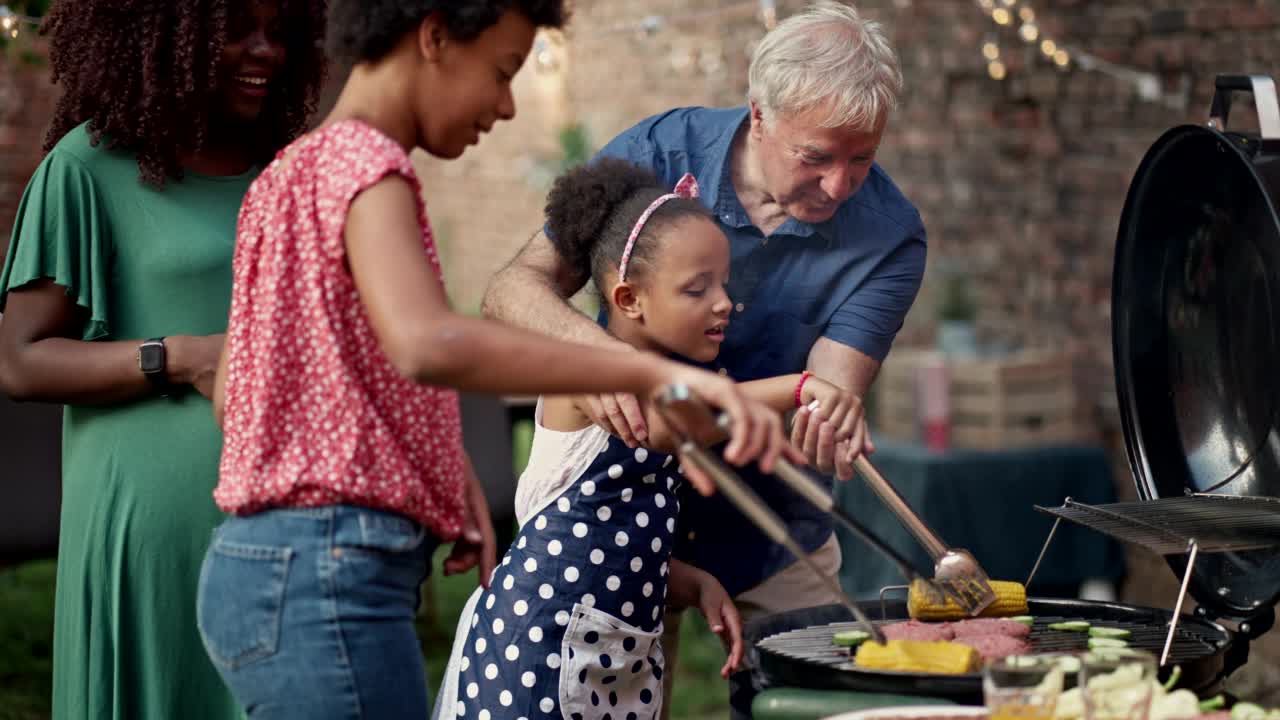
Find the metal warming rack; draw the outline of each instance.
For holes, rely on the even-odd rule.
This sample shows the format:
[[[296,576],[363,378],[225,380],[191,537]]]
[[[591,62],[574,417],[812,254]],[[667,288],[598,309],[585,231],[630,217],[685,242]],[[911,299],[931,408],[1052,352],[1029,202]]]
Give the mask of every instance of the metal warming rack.
[[[1193,494],[1182,497],[1090,505],[1067,498],[1062,506],[1055,508],[1036,506],[1036,510],[1056,517],[1026,584],[1030,586],[1062,520],[1067,520],[1108,535],[1120,541],[1139,546],[1163,556],[1187,554],[1187,563],[1161,656],[1161,666],[1167,662],[1174,639],[1177,625],[1197,557],[1201,553],[1227,553],[1280,547],[1280,498]]]

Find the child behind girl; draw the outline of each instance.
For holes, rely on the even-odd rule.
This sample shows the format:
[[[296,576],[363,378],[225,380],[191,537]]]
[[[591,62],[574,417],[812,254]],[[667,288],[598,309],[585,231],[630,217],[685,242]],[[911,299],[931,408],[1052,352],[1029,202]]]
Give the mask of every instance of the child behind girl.
[[[440,158],[456,158],[497,122],[515,115],[510,83],[531,48],[536,26],[561,26],[566,14],[561,0],[338,0],[330,5],[335,55],[355,65],[333,111],[319,127],[288,146],[250,187],[240,216],[233,268],[232,309],[214,395],[225,436],[216,503],[232,516],[216,530],[202,569],[196,615],[206,649],[225,682],[252,718],[424,718],[429,710],[421,655],[412,621],[433,546],[458,539],[467,523],[487,528],[487,508],[461,447],[457,395],[447,387],[478,391],[524,393],[627,391],[647,395],[667,383],[682,382],[735,417],[735,432],[725,456],[733,463],[790,455],[777,412],[739,395],[730,381],[647,353],[618,353],[565,344],[451,312],[442,287],[436,254],[409,151],[418,146]],[[461,570],[485,533],[463,537],[446,569]]]
[[[522,528],[487,590],[476,592],[463,615],[436,711],[436,719],[510,720],[551,716],[570,719],[645,720],[660,716],[664,659],[659,642],[664,605],[699,606],[731,650],[722,674],[735,670],[743,652],[738,617],[730,599],[714,577],[670,557],[678,513],[679,464],[672,456],[641,447],[633,450],[592,423],[567,397],[540,399],[530,460],[517,490],[517,515]],[[732,305],[725,290],[731,261],[728,241],[696,197],[696,181],[687,175],[672,193],[659,186],[651,172],[621,160],[605,158],[559,178],[547,201],[547,232],[559,252],[600,288],[611,334],[640,349],[706,363],[718,355]],[[851,437],[858,420],[848,394],[813,377],[797,375],[743,384],[744,390],[780,410],[818,400],[838,442]],[[660,418],[650,414],[651,447],[671,444]]]

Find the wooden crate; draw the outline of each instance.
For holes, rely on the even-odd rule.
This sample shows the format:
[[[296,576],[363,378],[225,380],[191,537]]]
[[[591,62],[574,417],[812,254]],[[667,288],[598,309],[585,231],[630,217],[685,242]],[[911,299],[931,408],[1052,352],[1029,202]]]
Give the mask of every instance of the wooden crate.
[[[1073,372],[1073,362],[1069,356],[1041,353],[1024,353],[996,359],[948,360],[950,420],[949,429],[949,447],[987,449],[1009,448],[1088,441],[1092,435],[1084,418]],[[873,434],[893,439],[916,441],[921,439],[917,406],[917,372],[937,354],[925,351],[899,350],[892,353],[885,363],[875,384]]]

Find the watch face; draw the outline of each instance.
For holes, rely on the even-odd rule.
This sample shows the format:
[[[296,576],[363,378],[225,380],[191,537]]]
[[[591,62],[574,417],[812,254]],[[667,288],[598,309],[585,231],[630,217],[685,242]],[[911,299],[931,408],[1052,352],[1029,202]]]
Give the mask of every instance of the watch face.
[[[154,373],[163,372],[165,363],[165,355],[164,346],[157,344],[147,344],[140,347],[140,360],[139,362],[141,371],[145,373]]]

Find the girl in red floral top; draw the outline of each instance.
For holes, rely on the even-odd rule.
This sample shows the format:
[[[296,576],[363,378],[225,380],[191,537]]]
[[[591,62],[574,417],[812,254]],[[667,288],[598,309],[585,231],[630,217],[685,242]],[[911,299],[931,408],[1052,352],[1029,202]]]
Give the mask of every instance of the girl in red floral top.
[[[233,516],[218,529],[203,566],[197,611],[202,637],[215,666],[250,716],[316,718],[424,718],[428,709],[422,662],[412,622],[430,551],[440,542],[456,542],[445,569],[455,573],[479,563],[485,584],[495,563],[487,509],[460,441],[458,401],[453,389],[528,394],[623,391],[648,394],[667,383],[684,382],[735,419],[725,459],[738,465],[757,458],[767,469],[780,453],[800,459],[786,444],[778,414],[745,398],[723,378],[646,353],[605,351],[563,343],[452,312],[446,300],[431,232],[408,151],[417,146],[440,158],[454,159],[494,125],[516,113],[509,84],[529,53],[536,27],[559,27],[565,20],[564,0],[336,0],[330,11],[336,53],[355,67],[334,109],[321,126],[286,148],[252,185],[241,212],[235,256],[231,315],[213,399],[225,436],[216,503]]]

